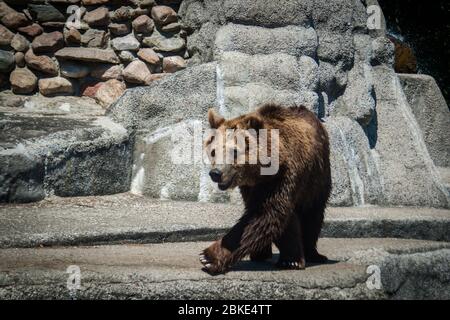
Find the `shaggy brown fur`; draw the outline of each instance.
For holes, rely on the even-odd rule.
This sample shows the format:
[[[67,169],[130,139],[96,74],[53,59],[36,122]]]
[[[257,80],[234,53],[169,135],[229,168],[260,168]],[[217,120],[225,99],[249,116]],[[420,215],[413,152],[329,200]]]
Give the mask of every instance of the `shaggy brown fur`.
[[[326,204],[330,194],[331,182],[329,155],[329,139],[326,131],[315,115],[304,107],[285,108],[275,105],[265,105],[251,113],[229,120],[223,119],[210,110],[208,117],[211,127],[220,130],[241,128],[248,129],[279,129],[279,169],[277,174],[272,176],[260,176],[260,164],[252,165],[248,164],[232,167],[234,180],[230,187],[239,186],[245,205],[245,212],[236,225],[222,238],[203,251],[200,258],[207,271],[213,274],[226,272],[232,265],[248,254],[255,261],[265,260],[272,257],[271,246],[273,242],[280,249],[280,256],[277,265],[282,268],[303,269],[306,262],[324,262],[328,259],[317,252],[316,245],[322,226]],[[206,144],[210,151],[214,147],[214,142],[207,139]]]

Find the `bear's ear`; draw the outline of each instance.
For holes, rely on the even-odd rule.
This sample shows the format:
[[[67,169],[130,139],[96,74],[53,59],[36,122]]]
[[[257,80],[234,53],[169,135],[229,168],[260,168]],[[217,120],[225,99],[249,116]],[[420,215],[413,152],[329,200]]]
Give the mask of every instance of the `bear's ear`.
[[[216,113],[213,108],[210,108],[208,111],[208,120],[211,128],[214,129],[216,129],[221,126],[220,125],[224,123],[225,119]]]
[[[247,129],[251,129],[258,130],[262,129],[264,125],[263,123],[263,119],[256,115],[251,115],[246,118],[246,123]]]

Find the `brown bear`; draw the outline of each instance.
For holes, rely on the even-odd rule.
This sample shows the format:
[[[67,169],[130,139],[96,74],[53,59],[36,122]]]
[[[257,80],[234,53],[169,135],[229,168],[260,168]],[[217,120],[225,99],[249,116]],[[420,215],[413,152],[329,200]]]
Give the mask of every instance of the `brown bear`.
[[[254,132],[246,136],[244,145],[237,143],[232,151],[234,158],[244,157],[245,162],[220,164],[215,163],[215,157],[217,150],[229,154],[227,142],[223,143],[212,134],[205,141],[205,149],[209,156],[212,168],[210,175],[213,181],[218,183],[220,190],[239,187],[245,207],[244,214],[234,227],[221,239],[215,242],[200,254],[200,261],[204,266],[204,270],[212,274],[224,273],[235,263],[247,255],[254,261],[263,261],[272,258],[272,242],[276,245],[280,252],[277,267],[285,269],[305,269],[305,262],[316,263],[325,263],[328,259],[317,252],[316,245],[321,229],[324,217],[324,212],[331,190],[331,179],[329,155],[329,141],[327,132],[316,115],[304,107],[283,107],[278,105],[268,104],[262,106],[255,111],[227,121],[210,109],[208,113],[208,118],[211,128],[223,133],[241,130]],[[262,164],[259,157],[255,164],[250,162],[249,146],[251,137],[259,134],[261,128],[269,132],[274,129],[278,129],[278,171],[271,175],[261,175],[261,169],[268,164]],[[270,155],[275,142],[268,138],[266,147]]]

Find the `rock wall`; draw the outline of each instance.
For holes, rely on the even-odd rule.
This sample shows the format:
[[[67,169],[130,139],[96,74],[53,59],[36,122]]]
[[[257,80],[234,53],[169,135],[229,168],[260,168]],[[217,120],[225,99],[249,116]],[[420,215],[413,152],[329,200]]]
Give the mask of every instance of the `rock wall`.
[[[187,58],[185,34],[181,28],[176,10],[180,1],[168,0],[130,0],[126,1],[108,0],[34,0],[28,1],[6,0],[0,2],[0,86],[4,89],[10,88],[15,94],[31,94],[38,92],[44,96],[67,95],[81,95],[95,98],[102,105],[107,106],[116,100],[127,87],[145,86],[169,73],[175,72],[186,67]]]

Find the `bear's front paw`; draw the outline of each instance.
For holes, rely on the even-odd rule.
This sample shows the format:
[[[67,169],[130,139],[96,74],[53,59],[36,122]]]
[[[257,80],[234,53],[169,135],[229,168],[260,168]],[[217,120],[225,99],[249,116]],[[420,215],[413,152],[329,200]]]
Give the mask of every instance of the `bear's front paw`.
[[[227,262],[231,256],[231,252],[225,248],[221,244],[221,240],[219,240],[215,242],[210,246],[202,251],[199,258],[204,267],[204,271],[205,271],[213,275],[216,274],[225,273],[229,267]]]

